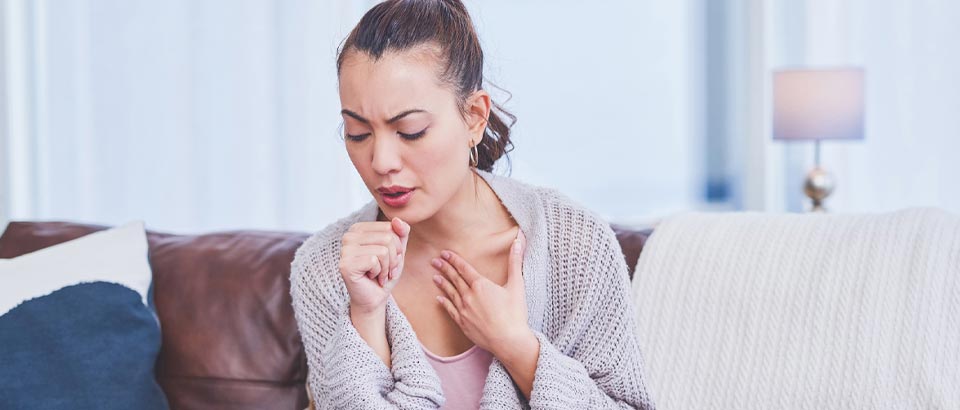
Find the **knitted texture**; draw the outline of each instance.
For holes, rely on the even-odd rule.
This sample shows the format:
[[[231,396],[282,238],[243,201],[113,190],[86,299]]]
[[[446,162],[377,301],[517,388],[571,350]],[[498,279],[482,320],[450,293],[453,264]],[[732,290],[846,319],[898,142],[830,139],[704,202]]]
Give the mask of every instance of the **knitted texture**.
[[[528,239],[522,269],[530,327],[541,343],[530,402],[522,395],[501,362],[496,358],[491,362],[480,405],[480,409],[579,409],[630,408],[654,409],[643,378],[644,363],[635,330],[626,261],[614,233],[605,221],[552,189],[537,187],[481,170],[475,170],[495,192]],[[416,334],[391,296],[387,302],[387,338],[391,348],[392,368],[388,368],[357,332],[349,320],[349,296],[338,269],[342,235],[357,221],[375,221],[379,208],[374,200],[358,211],[334,223],[309,238],[297,251],[291,272],[291,296],[309,367],[308,383],[318,408],[407,409],[439,408],[444,402],[440,381],[420,347]]]
[[[882,214],[817,214],[693,213],[674,216],[659,223],[643,250],[634,279],[639,336],[649,359],[647,377],[662,409],[960,409],[960,217],[941,210],[918,208]]]

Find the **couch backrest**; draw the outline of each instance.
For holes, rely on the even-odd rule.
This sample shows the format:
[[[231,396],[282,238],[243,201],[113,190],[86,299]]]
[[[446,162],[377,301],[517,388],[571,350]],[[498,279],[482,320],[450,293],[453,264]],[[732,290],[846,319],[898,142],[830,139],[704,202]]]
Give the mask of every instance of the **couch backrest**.
[[[157,377],[174,409],[228,409],[303,408],[308,404],[304,386],[308,369],[293,313],[289,291],[289,267],[296,249],[309,236],[304,233],[258,231],[239,231],[192,235],[175,235],[148,231],[149,257],[154,277],[154,300],[162,331],[162,345],[156,368]],[[102,230],[108,227],[64,222],[11,222],[0,238],[0,258],[11,258]],[[624,252],[631,276],[642,247],[651,231],[638,231],[622,226],[613,226]]]
[[[646,384],[655,395],[658,409],[960,409],[960,216],[925,207],[888,213],[792,214],[741,212],[676,214],[662,221],[644,250],[633,286],[638,337],[644,353]]]

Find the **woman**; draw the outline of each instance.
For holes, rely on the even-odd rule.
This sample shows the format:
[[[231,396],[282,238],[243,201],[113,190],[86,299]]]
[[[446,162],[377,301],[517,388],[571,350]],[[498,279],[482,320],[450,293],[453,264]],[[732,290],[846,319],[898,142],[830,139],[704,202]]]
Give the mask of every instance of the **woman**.
[[[636,408],[654,408],[642,378],[642,360],[633,325],[626,264],[610,225],[556,192],[491,174],[493,164],[510,149],[510,129],[482,85],[483,53],[465,6],[457,0],[392,0],[378,4],[364,16],[342,45],[337,61],[346,149],[352,162],[375,200],[309,238],[298,251],[292,266],[291,295],[309,366],[308,391],[319,408]]]

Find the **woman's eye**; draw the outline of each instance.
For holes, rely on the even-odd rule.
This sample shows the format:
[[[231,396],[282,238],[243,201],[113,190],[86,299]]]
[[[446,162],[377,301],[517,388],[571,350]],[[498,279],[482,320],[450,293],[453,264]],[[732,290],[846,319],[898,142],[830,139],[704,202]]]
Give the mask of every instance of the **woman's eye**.
[[[346,137],[350,140],[355,142],[359,142],[363,140],[368,136],[371,135],[368,133],[366,134],[354,135],[346,134]]]
[[[426,133],[427,129],[423,130],[413,134],[407,134],[400,132],[397,133],[403,138],[409,140],[415,140],[421,137]]]

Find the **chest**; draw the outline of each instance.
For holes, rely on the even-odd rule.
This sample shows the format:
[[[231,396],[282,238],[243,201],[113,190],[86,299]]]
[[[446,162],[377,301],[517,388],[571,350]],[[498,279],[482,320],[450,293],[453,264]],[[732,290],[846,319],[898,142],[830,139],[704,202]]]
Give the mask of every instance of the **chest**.
[[[442,274],[430,265],[430,259],[439,256],[439,252],[419,252],[408,249],[403,275],[392,292],[395,301],[408,320],[421,343],[431,352],[440,356],[454,356],[467,350],[474,345],[464,334],[442,306],[436,301],[436,296],[445,295],[443,291],[432,282],[433,274]],[[481,275],[501,286],[506,283],[507,273],[509,243],[505,252],[495,252],[482,255],[461,254]]]

